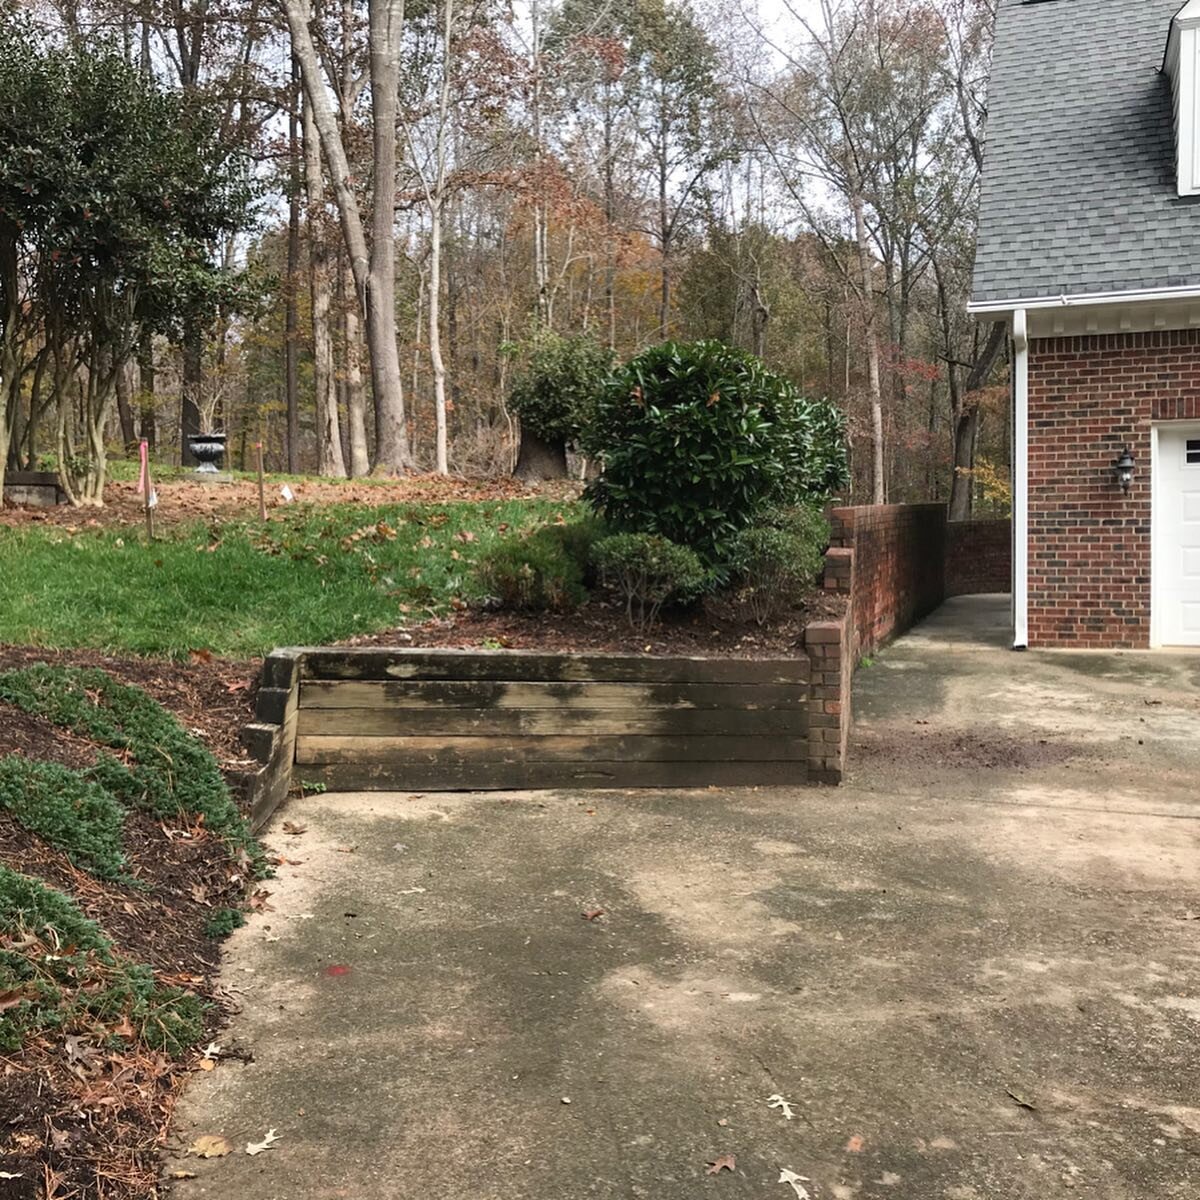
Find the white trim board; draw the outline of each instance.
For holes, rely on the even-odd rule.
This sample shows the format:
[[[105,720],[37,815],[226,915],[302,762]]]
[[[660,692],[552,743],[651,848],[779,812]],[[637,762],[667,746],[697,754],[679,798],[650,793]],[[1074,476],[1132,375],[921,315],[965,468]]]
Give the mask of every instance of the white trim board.
[[[1019,309],[1013,313],[1012,330],[1014,349],[1014,401],[1013,408],[1014,430],[1012,535],[1013,539],[1013,647],[1021,650],[1028,646],[1028,511],[1029,504],[1028,467],[1029,423],[1028,388],[1028,330],[1025,310]]]
[[[1196,298],[1068,306],[1054,305],[1027,309],[1028,336],[1032,338],[1068,337],[1200,328],[1200,295]],[[1008,319],[1011,314],[1003,311],[977,312],[981,319]]]
[[[1168,302],[1180,300],[1200,300],[1200,285],[1180,285],[1171,287],[1147,289],[1133,289],[1070,294],[1048,295],[992,301],[968,301],[967,312],[974,314],[1010,314],[1022,309],[1031,311],[1040,309]]]

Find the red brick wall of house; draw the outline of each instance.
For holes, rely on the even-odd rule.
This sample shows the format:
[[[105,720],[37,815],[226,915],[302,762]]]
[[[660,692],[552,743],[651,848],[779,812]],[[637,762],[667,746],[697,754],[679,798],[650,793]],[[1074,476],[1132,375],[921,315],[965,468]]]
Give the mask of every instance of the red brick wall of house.
[[[1167,330],[1137,333],[1031,339],[1029,354],[1029,645],[1036,647],[1148,647],[1150,628],[1150,433],[1151,421],[1200,417],[1200,330]],[[1111,463],[1128,443],[1137,463],[1131,492],[1125,496],[1114,481]]]
[[[945,588],[947,596],[987,593],[1008,593],[1011,589],[1012,549],[1011,521],[1007,519],[981,519],[964,521],[955,521],[947,523],[946,570]]]

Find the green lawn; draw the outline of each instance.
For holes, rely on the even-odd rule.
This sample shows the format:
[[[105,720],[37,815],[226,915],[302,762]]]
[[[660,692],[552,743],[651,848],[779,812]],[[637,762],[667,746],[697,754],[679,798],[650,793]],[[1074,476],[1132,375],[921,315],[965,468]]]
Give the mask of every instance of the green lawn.
[[[129,530],[67,530],[46,526],[0,530],[0,643],[89,648],[181,657],[194,648],[231,656],[262,655],[277,646],[325,643],[355,634],[380,630],[447,609],[452,598],[477,595],[471,568],[480,550],[507,532],[574,514],[574,505],[556,501],[516,500],[478,503],[294,506],[267,521],[225,521],[176,527],[151,544]]]

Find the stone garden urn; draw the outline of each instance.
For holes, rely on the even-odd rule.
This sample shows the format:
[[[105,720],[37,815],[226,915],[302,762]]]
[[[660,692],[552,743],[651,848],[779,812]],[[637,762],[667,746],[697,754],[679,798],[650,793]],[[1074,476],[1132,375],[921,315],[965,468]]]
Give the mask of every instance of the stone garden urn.
[[[196,469],[197,473],[217,473],[219,464],[225,452],[227,435],[224,433],[209,432],[188,436],[188,448],[198,463]]]

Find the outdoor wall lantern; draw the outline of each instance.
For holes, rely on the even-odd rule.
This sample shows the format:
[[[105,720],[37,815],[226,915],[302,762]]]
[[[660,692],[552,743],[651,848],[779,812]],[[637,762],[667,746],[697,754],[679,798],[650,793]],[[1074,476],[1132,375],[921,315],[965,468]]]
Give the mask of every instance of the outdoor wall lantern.
[[[1116,481],[1124,492],[1129,493],[1133,479],[1135,466],[1135,461],[1128,444],[1113,463],[1112,467]]]

